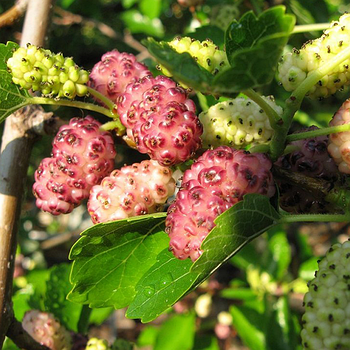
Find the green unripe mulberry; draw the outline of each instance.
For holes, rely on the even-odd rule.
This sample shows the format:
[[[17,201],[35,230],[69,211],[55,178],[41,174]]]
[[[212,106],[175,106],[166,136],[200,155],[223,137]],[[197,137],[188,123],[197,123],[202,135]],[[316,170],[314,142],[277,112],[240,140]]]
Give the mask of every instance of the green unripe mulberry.
[[[207,111],[203,112],[198,116],[203,126],[203,130],[202,139],[203,147],[210,148],[215,148],[221,145],[227,145],[236,148],[242,148],[248,145],[265,143],[270,140],[273,134],[273,130],[270,124],[268,117],[258,104],[250,99],[240,98],[232,99],[218,103],[210,107]],[[263,97],[268,104],[280,115],[282,115],[282,108],[276,105],[272,96],[267,97]]]
[[[325,30],[323,35],[318,39],[306,42],[300,50],[294,49],[282,56],[278,69],[278,79],[287,91],[293,91],[313,72],[332,59],[339,53],[349,47],[350,27],[350,14],[345,14],[340,17],[339,21],[334,21],[329,29]],[[316,83],[307,94],[310,98],[324,98],[329,96],[342,89],[346,86],[350,84],[350,60],[346,59],[329,73]]]
[[[309,282],[309,291],[304,297],[305,312],[302,318],[303,328],[301,335],[303,348],[309,350],[350,349],[350,240],[342,244],[339,243],[332,246],[323,260],[319,262],[319,269],[315,274],[315,278]]]
[[[196,60],[198,64],[214,75],[229,66],[228,60],[227,59],[226,52],[221,50],[211,41],[207,39],[207,40],[201,42],[198,40],[193,39],[189,37],[177,37],[168,43],[173,49],[179,53],[187,52]],[[171,76],[170,72],[165,69],[164,67],[160,66],[160,68],[165,75]]]
[[[43,95],[65,97],[72,99],[78,96],[85,96],[88,92],[86,84],[89,78],[88,72],[82,69],[75,64],[72,58],[66,58],[61,54],[54,54],[49,50],[41,48],[28,44],[26,48],[19,48],[14,52],[12,57],[8,59],[7,64],[8,68],[12,75],[12,79],[14,83],[19,85],[26,90],[40,91]]]
[[[86,350],[109,350],[110,348],[108,345],[107,341],[103,339],[94,338],[90,338],[86,346]]]

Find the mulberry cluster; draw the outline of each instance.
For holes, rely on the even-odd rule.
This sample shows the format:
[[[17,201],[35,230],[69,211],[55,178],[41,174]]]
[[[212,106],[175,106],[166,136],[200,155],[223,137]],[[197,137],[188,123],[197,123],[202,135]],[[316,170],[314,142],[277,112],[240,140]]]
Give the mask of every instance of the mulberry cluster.
[[[242,199],[245,194],[250,193],[262,194],[271,197],[275,191],[272,175],[270,171],[272,164],[265,154],[253,154],[240,150],[235,150],[226,146],[221,146],[216,149],[206,151],[192,166],[189,170],[185,171],[181,188],[176,197],[176,201],[169,206],[166,222],[166,231],[170,238],[170,249],[178,259],[184,259],[190,257],[194,262],[202,253],[200,247],[202,242],[215,225],[214,219]]]
[[[327,150],[328,136],[319,136],[292,142],[291,145],[294,145],[297,149],[296,151],[289,153],[279,158],[275,165],[289,172],[297,173],[309,178],[324,180],[328,182],[334,182],[338,179],[339,175],[336,164],[333,159],[329,154]],[[276,178],[280,193],[280,207],[288,212],[297,213],[326,213],[328,204],[322,196],[303,188],[298,184],[293,184],[280,178]],[[302,131],[310,131],[318,128],[314,126]]]
[[[83,119],[79,118],[74,118],[70,120],[69,125],[65,125],[60,128],[53,142],[52,158],[44,158],[35,173],[35,182],[33,186],[33,192],[37,199],[35,204],[42,210],[47,211],[55,215],[71,212],[76,206],[80,205],[82,200],[88,198],[91,187],[99,183],[107,175],[113,170],[114,164],[115,152],[113,139],[109,132],[101,132],[99,128],[101,124],[90,116]]]
[[[103,179],[100,185],[96,185],[92,187],[88,203],[88,210],[94,223],[104,222],[157,212],[162,210],[167,199],[174,194],[175,188],[175,181],[172,177],[172,173],[170,169],[159,165],[157,161],[145,160],[140,163],[136,163],[130,166],[124,166],[119,170],[115,170],[108,176]]]
[[[168,43],[176,52],[181,53],[187,52],[196,60],[198,64],[214,75],[218,73],[229,66],[228,60],[227,59],[226,52],[219,49],[212,41],[208,39],[201,42],[198,40],[193,39],[189,37],[177,37]],[[164,67],[160,66],[160,68],[165,75],[171,76],[171,73]]]
[[[185,90],[177,85],[174,81],[167,77],[161,75],[154,78],[151,76],[147,76],[134,83],[130,83],[126,88],[125,92],[119,97],[117,103],[119,116],[122,123],[128,130],[127,131],[129,138],[134,141],[139,152],[148,154],[153,159],[158,161],[161,165],[170,166],[188,160],[201,145],[202,126],[195,112],[195,105],[193,101],[189,99]]]
[[[329,61],[349,46],[350,24],[350,14],[343,14],[338,21],[333,21],[330,28],[324,31],[323,35],[319,38],[305,43],[300,50],[295,49],[291,52],[285,54],[282,58],[278,68],[278,78],[281,82],[284,88],[288,91],[294,91],[306,78],[310,74]],[[324,98],[333,94],[338,90],[350,84],[350,74],[349,70],[350,60],[346,59],[330,73],[325,76],[308,92],[308,96],[314,98]]]
[[[61,53],[55,54],[49,50],[41,48],[28,44],[26,48],[18,48],[8,60],[7,65],[12,75],[12,79],[14,83],[19,85],[26,90],[40,91],[44,95],[63,97],[72,99],[78,96],[85,96],[88,91],[86,84],[89,78],[89,73],[76,65],[72,58],[65,58]]]
[[[255,102],[250,99],[241,98],[237,98],[215,104],[206,111],[200,114],[199,118],[203,126],[202,142],[204,147],[217,147],[221,145],[227,145],[237,148],[241,148],[250,145],[265,143],[270,140],[273,134],[273,130],[271,126],[267,115]],[[280,115],[282,115],[282,108],[277,106],[272,96],[262,98]]]
[[[302,318],[303,328],[301,332],[302,344],[304,349],[312,350],[327,349],[350,349],[350,301],[349,278],[350,241],[347,241],[342,244],[338,243],[332,246],[323,259],[319,263],[319,269],[315,274],[315,278],[309,282],[309,291],[304,298],[305,312]]]
[[[71,344],[71,337],[69,332],[55,319],[54,315],[46,312],[41,312],[37,310],[33,310],[26,312],[22,321],[22,325],[25,330],[30,334],[32,338],[42,345],[46,346],[52,350],[70,350],[72,345]]]
[[[104,54],[99,62],[95,64],[90,74],[88,86],[90,86],[114,102],[116,102],[117,98],[125,91],[126,86],[130,83],[134,83],[139,79],[151,74],[151,73],[144,64],[136,61],[136,57],[132,54],[123,52],[123,54],[116,50],[114,50]]]

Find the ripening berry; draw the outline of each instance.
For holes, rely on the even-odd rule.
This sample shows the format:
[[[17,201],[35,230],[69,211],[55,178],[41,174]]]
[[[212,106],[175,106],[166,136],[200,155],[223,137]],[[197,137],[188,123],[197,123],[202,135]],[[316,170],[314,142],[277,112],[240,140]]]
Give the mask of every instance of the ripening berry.
[[[305,43],[300,50],[295,49],[291,52],[284,54],[278,68],[278,78],[287,91],[293,91],[311,74],[323,65],[327,63],[338,54],[349,47],[350,21],[350,14],[346,13],[339,18],[339,21],[333,21],[330,28],[324,31],[323,35],[319,38],[315,40],[311,40]],[[345,59],[336,67],[313,86],[307,95],[313,98],[324,98],[329,96],[341,89],[350,84],[349,59]]]
[[[149,159],[129,166],[125,166],[118,170],[114,170],[111,174],[103,179],[100,185],[93,186],[91,190],[88,205],[88,210],[94,223],[106,222],[141,215],[157,212],[162,210],[167,199],[174,194],[175,188],[175,181],[172,177],[172,173],[169,168],[161,166],[158,162],[150,160]]]
[[[92,186],[100,183],[102,179],[112,171],[114,166],[115,151],[113,138],[109,132],[99,130],[101,124],[90,116],[83,118],[74,118],[70,120],[69,124],[61,127],[53,141],[52,157],[43,159],[39,167],[35,173],[35,182],[33,186],[33,192],[37,199],[35,204],[42,210],[47,211],[54,215],[71,212],[76,206],[80,205],[82,200],[88,198],[90,190]]]
[[[152,74],[145,65],[137,61],[135,56],[131,53],[121,52],[114,50],[104,54],[101,59],[93,68],[90,74],[88,86],[90,86],[114,102],[125,90],[126,86],[130,83],[134,83],[139,79]]]
[[[327,253],[325,257],[319,262],[319,269],[315,274],[315,278],[309,282],[309,289],[304,298],[305,312],[302,318],[303,328],[301,332],[302,343],[303,349],[307,350],[334,349],[350,349],[350,292],[349,287],[350,273],[349,269],[350,249],[350,242],[347,241],[342,244],[338,243],[333,245]]]
[[[268,117],[258,104],[251,100],[239,97],[239,98],[227,100],[216,104],[210,107],[209,110],[203,112],[198,116],[203,126],[203,132],[202,139],[203,147],[209,148],[213,147],[217,147],[221,145],[227,145],[236,148],[242,148],[251,145],[265,143],[270,140],[274,132],[270,124]],[[282,108],[277,105],[272,96],[262,98],[275,110],[278,115],[282,115]]]
[[[339,171],[346,174],[350,174],[350,131],[335,133],[330,134],[329,139],[328,151],[338,166]],[[350,100],[346,100],[335,114],[329,124],[329,126],[338,126],[350,123],[350,111],[349,113],[350,105]]]
[[[71,337],[69,332],[55,318],[53,314],[36,310],[31,310],[26,312],[22,321],[22,325],[25,330],[32,336],[32,338],[42,345],[46,346],[52,350],[71,350]]]
[[[241,200],[246,193],[256,193],[266,195],[270,198],[275,192],[271,171],[271,162],[266,155],[257,153],[251,154],[245,151],[232,149],[226,146],[221,146],[216,149],[206,151],[184,174],[181,190],[177,193],[175,202],[170,205],[166,221],[166,231],[170,238],[170,249],[178,259],[184,259],[190,257],[194,262],[202,253],[200,247],[202,242],[215,225],[213,220],[219,215]]]
[[[72,58],[66,58],[61,54],[54,54],[49,50],[41,48],[28,44],[26,48],[18,48],[8,60],[7,63],[8,68],[12,75],[12,79],[14,83],[19,85],[26,90],[40,91],[43,95],[63,97],[73,99],[77,96],[85,96],[88,92],[86,84],[89,78],[88,72],[82,69],[75,64]]]
[[[162,165],[169,166],[186,161],[198,150],[201,144],[202,125],[195,113],[195,105],[193,101],[188,98],[187,93],[172,80],[164,76],[158,76],[155,78],[147,76],[134,83],[127,86],[125,93],[121,95],[117,102],[120,119],[123,124],[127,129],[127,133],[130,139],[134,141],[138,150],[142,153],[147,153],[151,158],[156,160]]]

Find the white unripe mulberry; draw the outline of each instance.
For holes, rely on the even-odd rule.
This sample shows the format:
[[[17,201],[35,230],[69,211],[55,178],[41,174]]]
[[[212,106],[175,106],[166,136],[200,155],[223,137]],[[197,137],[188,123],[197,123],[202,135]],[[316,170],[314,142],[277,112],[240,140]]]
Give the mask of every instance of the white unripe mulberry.
[[[293,91],[312,73],[326,63],[333,59],[336,55],[349,47],[350,21],[350,14],[346,13],[339,18],[339,21],[333,21],[329,29],[325,30],[323,35],[319,38],[305,43],[300,50],[294,49],[290,52],[283,55],[278,68],[278,79],[287,91]],[[350,84],[350,60],[346,59],[326,75],[313,86],[307,95],[312,98],[324,98],[329,96],[341,89]]]
[[[339,243],[332,246],[324,258],[319,263],[319,269],[315,274],[315,278],[309,282],[309,292],[304,296],[305,312],[302,319],[303,327],[301,334],[303,348],[310,350],[350,349],[350,270],[349,266],[350,258],[350,240],[342,244]]]
[[[274,132],[270,124],[268,117],[258,104],[251,100],[240,97],[218,103],[210,107],[209,110],[203,112],[198,116],[203,126],[203,133],[202,138],[203,146],[208,148],[213,147],[217,147],[221,145],[227,145],[236,148],[242,148],[248,145],[259,144],[268,142],[271,138]],[[272,96],[262,98],[280,115],[282,115],[282,108],[276,104]]]

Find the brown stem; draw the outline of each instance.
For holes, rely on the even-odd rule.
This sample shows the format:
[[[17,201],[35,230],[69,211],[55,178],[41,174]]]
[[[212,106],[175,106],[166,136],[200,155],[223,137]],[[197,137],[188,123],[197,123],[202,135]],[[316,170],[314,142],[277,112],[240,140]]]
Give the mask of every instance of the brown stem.
[[[18,0],[11,8],[0,15],[0,28],[5,26],[9,26],[23,15],[27,6],[29,0]]]
[[[31,115],[36,115],[28,112],[37,107],[32,107],[17,112],[7,118],[5,125],[1,147],[0,160],[0,278],[0,347],[9,328],[8,315],[11,311],[10,307],[12,294],[13,271],[16,247],[16,237],[18,222],[20,214],[21,202],[24,185],[27,173],[28,164],[32,148],[36,138],[35,134],[32,132],[34,126]],[[33,45],[43,46],[48,23],[49,13],[53,5],[53,0],[29,0],[28,6],[23,29],[21,44],[23,46],[30,41]]]

